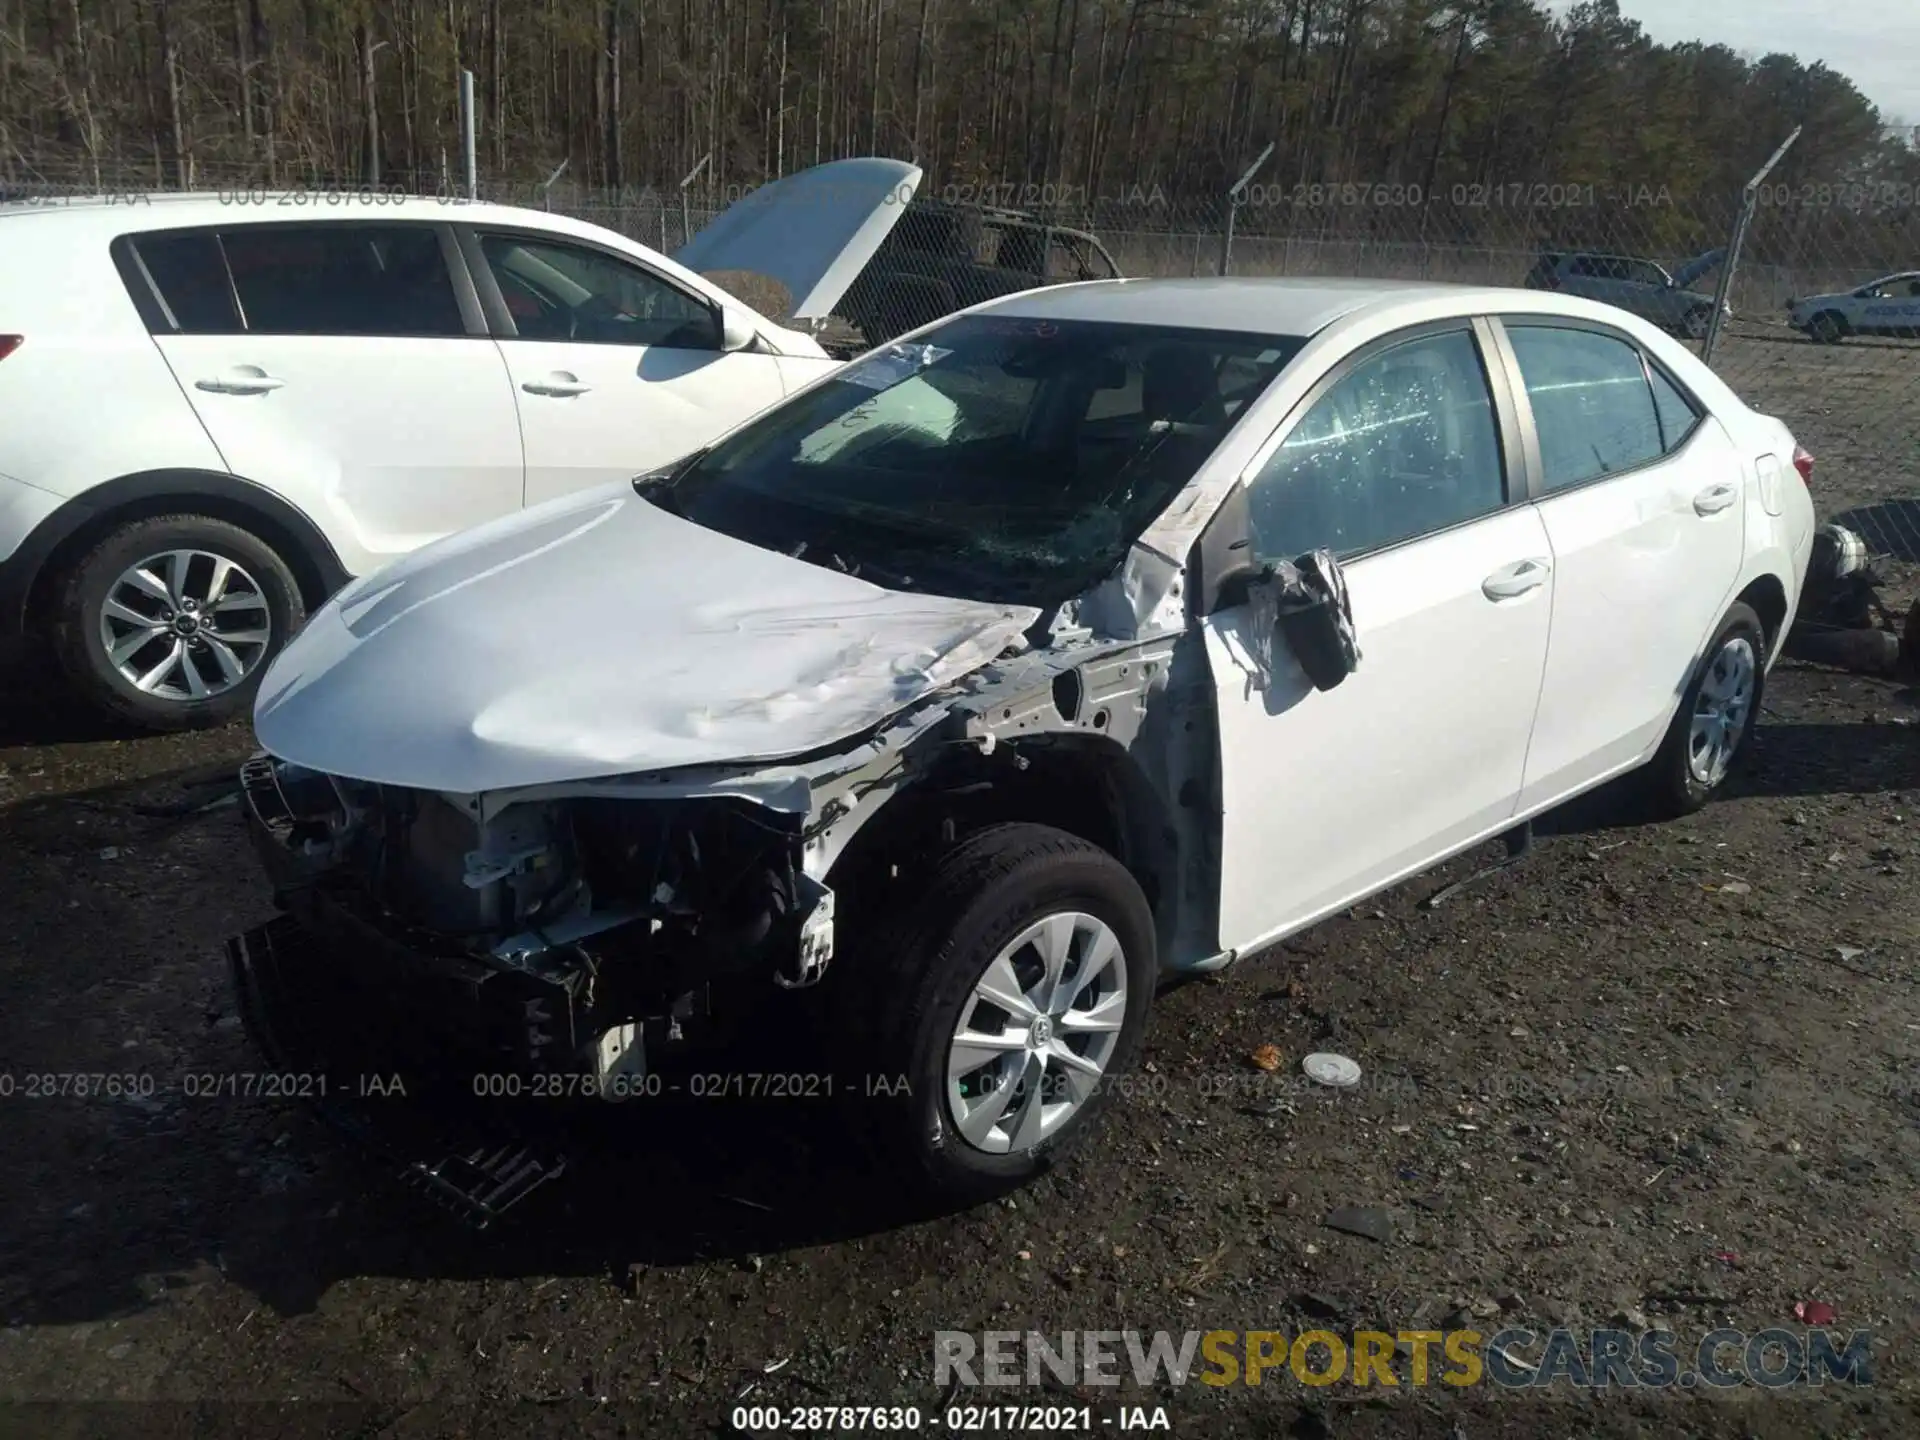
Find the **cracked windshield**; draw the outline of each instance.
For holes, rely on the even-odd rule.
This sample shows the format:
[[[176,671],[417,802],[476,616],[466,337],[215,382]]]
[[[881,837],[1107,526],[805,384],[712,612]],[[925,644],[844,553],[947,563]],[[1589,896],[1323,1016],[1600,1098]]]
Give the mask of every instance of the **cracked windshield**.
[[[1019,604],[1059,604],[1101,580],[1220,443],[1236,419],[1302,345],[1301,339],[1132,325],[974,316],[955,320],[918,340],[877,350],[806,395],[755,422],[648,488],[656,501],[700,525],[892,588]]]

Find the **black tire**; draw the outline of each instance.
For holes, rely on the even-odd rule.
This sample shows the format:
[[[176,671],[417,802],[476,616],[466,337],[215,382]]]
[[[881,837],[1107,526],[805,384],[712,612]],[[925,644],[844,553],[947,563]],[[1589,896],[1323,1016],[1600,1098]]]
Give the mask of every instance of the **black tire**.
[[[837,1026],[850,1045],[844,1053],[872,1083],[855,1074],[843,1083],[853,1121],[884,1166],[924,1198],[966,1205],[1018,1187],[1051,1168],[1094,1131],[1120,1080],[1138,1063],[1157,977],[1155,928],[1149,905],[1132,875],[1108,853],[1070,834],[1032,823],[988,827],[962,839],[930,866],[915,898],[879,919],[844,958]],[[1094,1092],[1053,1133],[1029,1148],[994,1154],[974,1147],[955,1129],[945,1081],[949,1045],[971,991],[1002,949],[1040,917],[1075,911],[1093,916],[1110,927],[1121,945],[1127,989],[1122,1025],[1108,1065]]]
[[[1808,324],[1808,335],[1814,342],[1824,344],[1837,344],[1848,332],[1847,321],[1836,311],[1822,311],[1813,316]]]
[[[280,555],[260,538],[228,522],[194,514],[172,514],[129,522],[111,531],[58,577],[48,631],[52,652],[62,672],[88,702],[110,714],[147,730],[172,731],[217,726],[248,712],[267,666],[306,617],[297,581]],[[239,682],[200,699],[143,692],[122,674],[110,658],[102,629],[102,611],[118,578],[149,557],[186,549],[229,561],[250,580],[267,616],[268,639],[260,646],[228,647],[247,665]],[[221,682],[218,666],[202,640],[190,663],[209,667],[198,672],[211,691]],[[257,632],[257,610],[234,612],[248,634]],[[204,559],[195,575],[207,576],[214,566]],[[175,689],[191,690],[184,678],[178,678]],[[214,621],[215,636],[226,618]]]
[[[1733,604],[1707,648],[1683,696],[1661,746],[1645,773],[1647,797],[1658,818],[1677,818],[1698,811],[1745,757],[1756,724],[1764,693],[1767,636],[1759,615],[1743,602]],[[1753,666],[1750,696],[1737,729],[1732,757],[1724,773],[1713,779],[1702,778],[1691,761],[1692,725],[1706,681],[1725,651],[1740,641],[1750,647]]]
[[[1711,311],[1703,307],[1695,307],[1687,312],[1678,328],[1681,337],[1693,341],[1701,341],[1705,339],[1711,327]]]

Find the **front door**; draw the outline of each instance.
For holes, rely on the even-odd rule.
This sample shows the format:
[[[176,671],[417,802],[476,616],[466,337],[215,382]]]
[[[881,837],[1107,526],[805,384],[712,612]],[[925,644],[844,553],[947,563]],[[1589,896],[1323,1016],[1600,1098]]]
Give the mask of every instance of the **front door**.
[[[627,479],[710,443],[731,428],[784,397],[787,388],[776,356],[750,351],[722,351],[720,315],[706,299],[609,250],[550,236],[481,231],[479,246],[517,332],[497,342],[511,375],[525,449],[528,505],[600,483]]]
[[[1386,341],[1360,355],[1286,428],[1247,484],[1256,550],[1263,560],[1290,558],[1324,545],[1343,558],[1362,657],[1358,670],[1330,692],[1315,691],[1279,641],[1265,664],[1248,604],[1208,618],[1206,640],[1217,689],[1223,789],[1220,943],[1241,950],[1311,922],[1503,826],[1515,811],[1546,654],[1554,576],[1544,525],[1530,506],[1509,503],[1502,442],[1473,328],[1462,322]]]

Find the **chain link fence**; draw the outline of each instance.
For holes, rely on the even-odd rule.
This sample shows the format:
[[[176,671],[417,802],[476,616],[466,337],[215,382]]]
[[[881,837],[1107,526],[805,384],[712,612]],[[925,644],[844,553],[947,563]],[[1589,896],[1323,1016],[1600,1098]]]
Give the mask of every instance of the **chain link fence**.
[[[844,323],[821,338],[849,350],[876,343],[962,306],[1019,288],[1105,276],[1351,277],[1558,289],[1615,304],[1660,324],[1701,354],[1717,300],[1726,312],[1709,363],[1748,402],[1783,419],[1816,458],[1815,493],[1822,517],[1856,529],[1896,589],[1910,593],[1920,581],[1920,204],[1910,189],[1880,186],[1761,186],[1731,274],[1725,265],[1743,198],[1573,185],[1456,186],[1431,197],[1404,186],[1248,186],[1238,201],[1168,198],[1157,190],[1100,200],[1046,195],[1044,187],[927,186],[909,219],[840,306]],[[668,252],[748,187],[704,189],[686,197],[669,188],[622,191],[530,186],[500,195],[606,226]]]
[[[1479,186],[1248,184],[1235,199],[1183,197],[1149,185],[1098,198],[1075,186],[943,184],[930,177],[879,258],[852,288],[820,339],[838,353],[852,353],[970,303],[1037,285],[1108,276],[1352,277],[1562,289],[1618,305],[1660,323],[1700,352],[1724,281],[1726,315],[1709,362],[1750,403],[1785,420],[1816,458],[1815,491],[1822,515],[1860,531],[1874,557],[1907,590],[1920,575],[1920,200],[1912,186],[1761,184],[1731,275],[1724,264],[1743,203],[1741,195],[1683,195],[1664,188],[1545,183]],[[553,180],[482,178],[479,198],[587,220],[669,254],[753,185],[713,181],[597,189],[561,176]],[[150,192],[159,187],[152,162],[0,179],[0,200]],[[358,194],[368,187],[315,174],[270,185],[255,171],[198,169],[193,188],[246,195],[258,202]],[[454,197],[457,180],[442,173],[389,175],[381,190]]]

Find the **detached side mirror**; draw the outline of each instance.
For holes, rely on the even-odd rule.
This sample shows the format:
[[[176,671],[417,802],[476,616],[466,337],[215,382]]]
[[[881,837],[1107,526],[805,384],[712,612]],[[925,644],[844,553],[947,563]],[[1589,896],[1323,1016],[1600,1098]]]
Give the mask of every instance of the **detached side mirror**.
[[[759,327],[755,319],[742,310],[730,305],[721,307],[721,349],[725,352],[737,352],[750,348],[758,339]]]
[[[1323,692],[1336,687],[1353,671],[1357,658],[1343,629],[1339,602],[1331,593],[1314,593],[1310,595],[1283,594],[1278,598],[1276,608],[1277,631],[1315,688]]]

